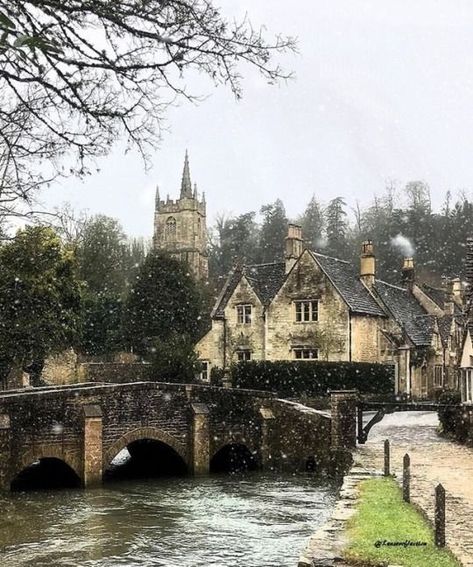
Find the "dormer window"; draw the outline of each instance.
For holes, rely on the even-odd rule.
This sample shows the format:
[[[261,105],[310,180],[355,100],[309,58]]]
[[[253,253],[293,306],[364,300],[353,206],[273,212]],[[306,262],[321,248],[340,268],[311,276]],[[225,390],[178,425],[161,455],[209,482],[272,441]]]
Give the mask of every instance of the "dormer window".
[[[294,301],[295,309],[295,321],[299,323],[305,323],[318,321],[318,300],[298,300]]]
[[[248,304],[237,305],[237,320],[238,324],[251,324],[252,310],[252,306]]]

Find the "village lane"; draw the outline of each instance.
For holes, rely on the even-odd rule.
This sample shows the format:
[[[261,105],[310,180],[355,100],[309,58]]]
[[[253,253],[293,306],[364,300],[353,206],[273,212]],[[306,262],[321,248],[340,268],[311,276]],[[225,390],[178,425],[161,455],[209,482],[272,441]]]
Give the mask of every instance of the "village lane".
[[[441,482],[446,491],[446,532],[447,544],[465,566],[473,567],[473,449],[460,445],[437,436],[438,419],[436,414],[431,412],[402,412],[385,416],[382,422],[374,426],[365,445],[359,445],[355,455],[355,463],[366,470],[383,470],[383,441],[388,438],[391,443],[391,470],[401,482],[403,455],[409,453],[411,460],[411,501],[421,507],[432,521],[434,517],[434,486]],[[364,419],[370,419],[371,415],[367,415]]]

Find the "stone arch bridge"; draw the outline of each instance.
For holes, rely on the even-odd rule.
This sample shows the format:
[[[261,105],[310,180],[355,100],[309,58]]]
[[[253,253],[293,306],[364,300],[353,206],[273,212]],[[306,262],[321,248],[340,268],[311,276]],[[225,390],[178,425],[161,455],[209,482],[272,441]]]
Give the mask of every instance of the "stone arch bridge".
[[[284,468],[292,470],[304,470],[308,460],[322,470],[334,464],[332,441],[334,437],[330,414],[277,398],[268,392],[227,389],[201,385],[168,384],[153,382],[123,384],[82,384],[75,386],[43,388],[5,392],[0,395],[0,489],[9,489],[16,476],[27,467],[41,459],[60,459],[74,471],[84,487],[101,483],[103,475],[116,455],[124,448],[137,441],[148,439],[158,441],[179,456],[189,472],[196,474],[208,474],[213,459],[222,448],[234,444],[243,445],[249,450],[259,468]]]

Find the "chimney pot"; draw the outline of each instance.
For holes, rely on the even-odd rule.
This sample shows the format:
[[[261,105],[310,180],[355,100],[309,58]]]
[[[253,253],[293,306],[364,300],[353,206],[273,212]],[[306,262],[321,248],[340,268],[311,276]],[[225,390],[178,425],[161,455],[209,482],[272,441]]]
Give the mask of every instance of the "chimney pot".
[[[415,281],[415,274],[414,259],[411,257],[406,257],[403,262],[402,271],[402,279],[403,283],[407,285],[411,291]]]

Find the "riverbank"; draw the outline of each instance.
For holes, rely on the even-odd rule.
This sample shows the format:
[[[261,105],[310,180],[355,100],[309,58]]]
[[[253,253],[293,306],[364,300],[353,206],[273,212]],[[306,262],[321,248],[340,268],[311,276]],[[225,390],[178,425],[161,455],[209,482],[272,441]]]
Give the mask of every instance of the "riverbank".
[[[356,513],[348,523],[348,534],[349,545],[343,552],[343,556],[351,563],[358,565],[364,563],[399,565],[407,567],[462,567],[448,549],[436,548],[434,541],[434,533],[432,527],[424,516],[414,506],[403,501],[401,489],[393,477],[380,477],[362,481],[359,486],[359,499]]]
[[[434,486],[441,482],[446,490],[446,544],[465,567],[473,567],[473,533],[471,529],[471,519],[473,515],[473,485],[469,481],[473,475],[473,449],[449,441],[437,435],[437,415],[430,413],[403,414],[387,415],[383,421],[374,428],[366,445],[359,445],[354,455],[355,461],[350,472],[345,478],[335,510],[334,517],[314,534],[300,558],[300,567],[320,565],[346,565],[342,561],[343,551],[348,544],[348,520],[353,516],[360,482],[366,479],[380,477],[383,466],[383,440],[389,438],[391,442],[391,469],[399,481],[402,477],[402,461],[405,453],[409,453],[411,460],[411,501],[423,511],[432,523],[434,519]]]

